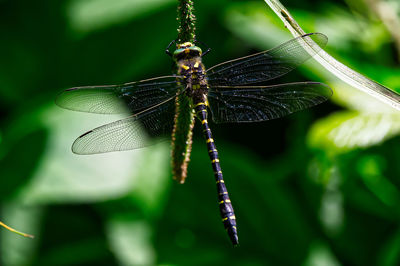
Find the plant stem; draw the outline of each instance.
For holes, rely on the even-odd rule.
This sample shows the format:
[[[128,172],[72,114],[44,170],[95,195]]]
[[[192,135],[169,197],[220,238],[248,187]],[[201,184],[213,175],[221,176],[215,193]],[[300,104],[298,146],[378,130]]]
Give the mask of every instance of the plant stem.
[[[34,236],[29,234],[24,233],[16,230],[8,226],[2,222],[0,220],[0,226],[2,226],[8,230],[15,233],[25,237],[34,238]]]
[[[183,184],[187,176],[187,169],[190,158],[190,156],[192,145],[192,137],[194,124],[195,122],[193,110],[191,106],[191,100],[184,93],[177,96],[176,99],[175,121],[172,135],[172,147],[171,151],[172,159],[172,170],[174,179]],[[181,44],[185,42],[189,42],[193,43],[195,39],[195,22],[196,20],[194,14],[193,0],[179,0],[178,11],[178,18],[179,23],[177,44]]]
[[[179,0],[178,11],[178,17],[177,19],[179,23],[178,32],[178,43],[189,42],[193,42],[195,39],[195,23],[196,19],[194,13],[193,0]]]

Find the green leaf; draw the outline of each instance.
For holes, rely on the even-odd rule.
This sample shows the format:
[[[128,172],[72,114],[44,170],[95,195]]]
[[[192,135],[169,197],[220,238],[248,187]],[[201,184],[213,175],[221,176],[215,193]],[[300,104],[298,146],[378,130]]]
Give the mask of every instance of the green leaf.
[[[400,261],[400,231],[398,228],[385,243],[382,243],[382,246],[378,253],[378,260],[382,266],[392,266],[399,265]]]
[[[315,242],[310,246],[309,253],[307,260],[305,261],[303,265],[306,266],[339,266],[340,264],[339,262],[332,251],[327,243],[319,242]]]
[[[107,233],[111,249],[121,265],[154,265],[156,260],[155,255],[155,251],[152,245],[152,234],[153,234],[151,226],[145,221],[132,217],[116,217],[108,220]]]
[[[280,22],[276,17],[271,14],[266,12],[265,6],[259,3],[251,2],[249,3],[240,3],[232,5],[227,10],[225,14],[225,23],[228,29],[236,35],[245,40],[249,43],[258,47],[261,49],[268,49],[275,45],[282,43],[282,41],[290,39],[290,33],[282,31]]]
[[[119,152],[87,156],[74,155],[70,149],[73,140],[84,132],[106,123],[117,120],[120,116],[103,116],[67,111],[54,106],[40,112],[39,119],[49,131],[49,135],[42,159],[37,166],[30,183],[21,191],[19,199],[30,204],[77,202],[95,202],[118,198],[128,194],[135,188],[136,181],[147,176],[140,169],[148,169],[147,165],[159,165],[157,171],[151,171],[153,181],[169,177],[164,173],[168,171],[168,145],[160,144],[147,149],[124,152]]]
[[[397,135],[400,133],[400,115],[396,113],[361,113],[350,111],[342,111],[333,114],[316,122],[311,128],[308,135],[308,145],[313,148],[325,150],[328,153],[338,153],[360,148],[366,148],[381,143],[385,140]]]
[[[396,186],[383,176],[384,158],[378,155],[365,155],[358,160],[357,169],[361,177],[365,184],[372,193],[383,203],[392,207],[398,206],[400,203],[400,195],[398,190]]]

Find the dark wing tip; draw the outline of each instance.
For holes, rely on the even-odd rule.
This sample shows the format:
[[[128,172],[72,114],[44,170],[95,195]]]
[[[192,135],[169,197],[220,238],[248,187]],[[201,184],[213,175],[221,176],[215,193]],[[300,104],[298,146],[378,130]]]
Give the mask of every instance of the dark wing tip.
[[[322,96],[326,97],[328,99],[333,95],[333,91],[331,87],[324,83],[318,82],[313,82],[313,84],[318,84],[320,86],[321,90],[318,92],[320,92]]]
[[[64,90],[65,92],[68,91],[72,91],[78,89],[78,87],[71,87],[73,88],[69,88]]]
[[[71,149],[74,154],[81,155],[88,155],[98,153],[100,152],[90,152],[90,150],[88,149],[82,148],[82,144],[84,143],[85,136],[87,136],[92,133],[93,133],[93,130],[89,130],[91,131],[86,132],[78,137],[73,143],[71,147]]]
[[[91,133],[92,132],[94,131],[92,130],[89,131],[79,136],[78,139],[81,138],[82,138],[87,135]]]
[[[298,37],[299,38],[307,39],[305,38],[308,37],[309,37],[322,48],[324,48],[328,42],[328,38],[325,34],[317,32],[313,33],[308,33]],[[312,44],[311,46],[313,46]]]

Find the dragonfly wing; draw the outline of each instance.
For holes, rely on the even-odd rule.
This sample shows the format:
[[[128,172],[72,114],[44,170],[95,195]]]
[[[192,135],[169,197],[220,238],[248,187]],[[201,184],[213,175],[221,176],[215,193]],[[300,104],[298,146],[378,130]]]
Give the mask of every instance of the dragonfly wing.
[[[151,108],[127,118],[104,125],[87,132],[76,139],[72,146],[72,151],[77,154],[94,154],[107,152],[128,150],[146,147],[160,141],[168,139],[172,132],[172,127],[174,122],[175,102],[175,97],[166,101]]]
[[[119,85],[92,86],[78,87],[68,89],[61,93],[56,99],[56,104],[63,108],[76,111],[105,114],[113,114],[129,112],[134,113],[141,111],[158,104],[172,97],[177,93],[179,87],[177,80],[178,76],[166,76],[135,82],[127,83]]]
[[[316,82],[301,82],[297,83],[291,83],[267,86],[226,87],[211,88],[208,95],[208,99],[214,122],[219,123],[256,122],[279,118],[300,110],[302,110],[326,101],[332,95],[332,91],[327,85]]]
[[[320,33],[310,33],[290,40],[272,49],[262,52],[222,63],[215,66],[207,70],[207,74],[210,87],[221,86],[230,86],[251,84],[271,80],[286,74],[294,69],[321,50],[327,43],[327,37]],[[311,55],[303,48],[307,45],[312,48]]]

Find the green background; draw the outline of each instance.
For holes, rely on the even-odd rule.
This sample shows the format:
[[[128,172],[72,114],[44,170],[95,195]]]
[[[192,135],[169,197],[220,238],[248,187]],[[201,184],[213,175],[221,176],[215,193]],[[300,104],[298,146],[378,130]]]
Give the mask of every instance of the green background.
[[[36,235],[35,239],[23,238],[0,227],[0,265],[147,265],[152,264],[315,265],[400,265],[400,113],[341,82],[312,60],[278,82],[311,80],[324,82],[334,89],[332,101],[278,120],[252,124],[211,125],[219,152],[226,183],[236,212],[240,244],[239,248],[232,247],[220,220],[214,179],[205,144],[197,124],[188,178],[184,186],[172,181],[168,142],[141,150],[80,157],[71,153],[70,146],[76,137],[88,130],[119,118],[68,111],[55,106],[54,99],[62,89],[79,85],[114,84],[171,74],[173,61],[164,53],[165,46],[177,36],[176,0],[113,0],[27,1],[1,0],[0,8],[0,220],[22,231]],[[290,0],[282,2],[307,32],[322,32],[330,38],[325,50],[348,66],[391,88],[400,90],[400,43],[382,21],[375,5],[384,4],[394,16],[394,21],[400,22],[400,5],[399,1],[359,0],[335,1]],[[263,1],[233,1],[197,0],[195,4],[197,20],[197,38],[214,50],[203,59],[206,66],[267,49],[292,38],[283,25]]]

